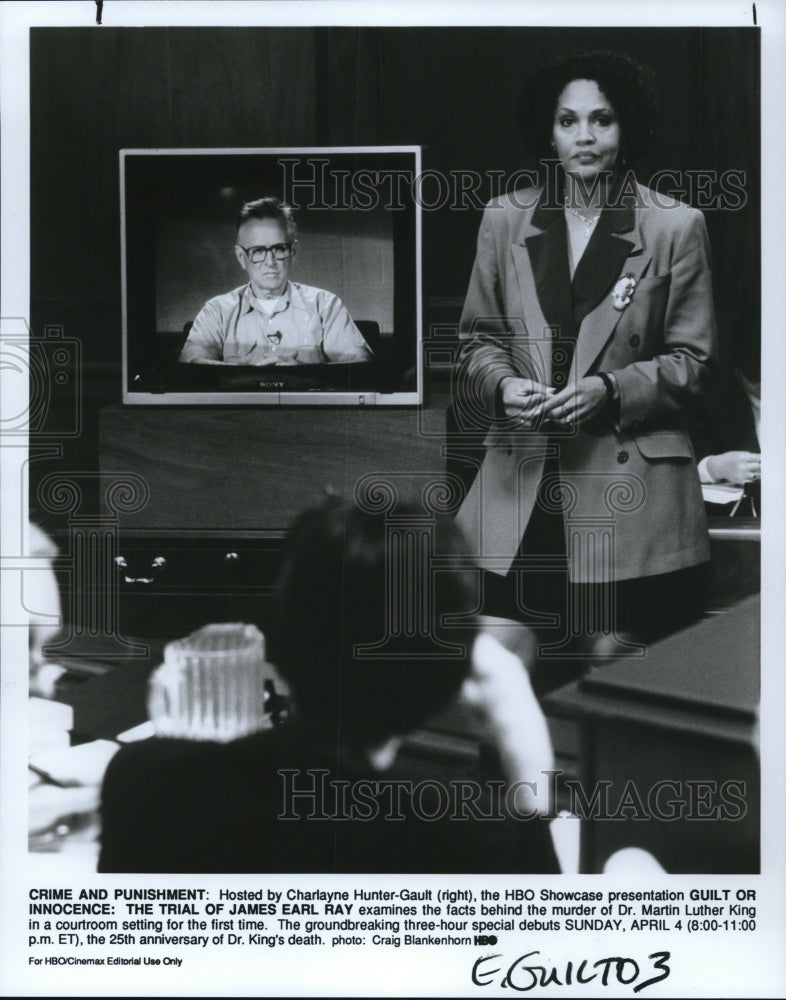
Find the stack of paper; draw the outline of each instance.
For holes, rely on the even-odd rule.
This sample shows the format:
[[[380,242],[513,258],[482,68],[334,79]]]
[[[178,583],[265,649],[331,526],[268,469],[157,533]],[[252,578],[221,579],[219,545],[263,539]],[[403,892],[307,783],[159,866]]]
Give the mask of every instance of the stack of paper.
[[[71,706],[43,698],[31,697],[29,701],[29,753],[32,755],[52,749],[65,748],[70,745],[70,736],[73,725],[73,710]]]

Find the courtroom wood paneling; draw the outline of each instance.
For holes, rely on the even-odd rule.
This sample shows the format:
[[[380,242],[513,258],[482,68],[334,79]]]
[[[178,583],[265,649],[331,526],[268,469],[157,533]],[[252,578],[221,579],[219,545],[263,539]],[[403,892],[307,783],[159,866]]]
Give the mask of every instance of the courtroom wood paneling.
[[[759,871],[760,787],[758,741],[760,600],[751,596],[723,612],[710,617],[647,648],[645,656],[619,659],[588,672],[581,680],[548,695],[544,706],[547,715],[575,720],[581,727],[580,779],[572,809],[582,819],[582,872],[598,873],[616,850],[635,847],[650,851],[669,874],[750,873]]]
[[[281,530],[288,527],[296,514],[323,495],[326,487],[350,499],[362,478],[375,473],[398,491],[421,490],[444,479],[445,471],[441,452],[444,424],[442,411],[284,407],[265,410],[250,408],[107,408],[101,412],[101,472],[108,473],[136,472],[145,478],[151,494],[147,506],[135,514],[121,515],[120,526],[183,529]]]

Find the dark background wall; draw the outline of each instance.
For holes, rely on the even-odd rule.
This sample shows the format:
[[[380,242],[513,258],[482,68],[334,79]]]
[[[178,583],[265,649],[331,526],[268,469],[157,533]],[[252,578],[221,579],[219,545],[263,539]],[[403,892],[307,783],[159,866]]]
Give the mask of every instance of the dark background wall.
[[[206,147],[422,144],[425,171],[477,171],[485,180],[464,206],[423,212],[424,325],[456,322],[471,268],[481,203],[493,193],[488,171],[511,172],[534,165],[523,157],[515,122],[519,85],[535,61],[552,48],[614,47],[651,63],[659,78],[664,112],[658,141],[638,173],[643,181],[654,171],[743,171],[746,179],[744,208],[705,211],[713,246],[717,305],[724,345],[759,356],[759,36],[754,29],[319,28],[234,29],[200,28],[102,29],[33,29],[31,35],[31,324],[36,337],[53,324],[81,342],[83,363],[82,432],[64,444],[70,470],[97,465],[97,408],[120,399],[121,326],[118,149],[138,147]],[[35,463],[32,482],[51,468],[46,460]]]

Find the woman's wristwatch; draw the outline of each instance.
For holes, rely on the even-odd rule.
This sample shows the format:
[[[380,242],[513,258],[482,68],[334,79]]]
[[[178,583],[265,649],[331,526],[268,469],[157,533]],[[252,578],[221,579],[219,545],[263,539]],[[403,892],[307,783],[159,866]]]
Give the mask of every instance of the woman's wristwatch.
[[[620,400],[619,387],[616,378],[613,373],[597,372],[598,377],[603,381],[606,391],[607,398],[605,406],[615,422],[619,418],[620,404]]]

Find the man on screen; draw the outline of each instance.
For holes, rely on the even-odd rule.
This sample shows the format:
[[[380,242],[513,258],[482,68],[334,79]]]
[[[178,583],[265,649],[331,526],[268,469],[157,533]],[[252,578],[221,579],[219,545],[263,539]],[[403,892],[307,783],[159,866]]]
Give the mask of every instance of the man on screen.
[[[293,207],[269,196],[243,204],[239,215],[235,256],[248,278],[247,284],[209,300],[196,316],[178,360],[185,363],[252,365],[263,366],[326,363],[353,363],[371,360],[372,354],[341,300],[331,292],[289,280],[296,246]]]

